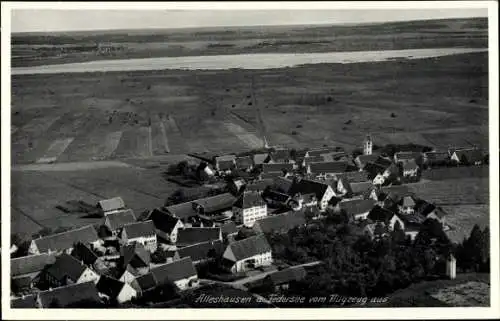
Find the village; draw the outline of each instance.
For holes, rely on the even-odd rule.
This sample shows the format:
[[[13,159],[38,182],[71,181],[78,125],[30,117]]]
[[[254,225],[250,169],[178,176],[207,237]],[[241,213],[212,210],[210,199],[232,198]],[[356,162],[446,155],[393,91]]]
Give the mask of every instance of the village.
[[[383,241],[396,231],[402,234],[408,245],[415,241],[423,228],[438,226],[441,231],[447,231],[446,212],[439,206],[408,191],[404,186],[419,182],[422,171],[445,166],[479,166],[487,163],[488,155],[478,148],[453,148],[439,152],[418,145],[377,147],[368,134],[360,149],[349,152],[343,149],[325,146],[301,151],[284,148],[269,148],[261,151],[224,155],[190,155],[198,161],[174,164],[167,170],[167,178],[177,182],[194,181],[213,188],[209,194],[190,196],[180,192],[170,196],[163,207],[150,209],[147,213],[134,213],[120,196],[100,201],[95,207],[95,213],[102,218],[102,224],[84,226],[61,232],[35,237],[25,246],[13,244],[11,250],[11,300],[13,308],[26,308],[148,306],[188,297],[190,293],[219,286],[219,293],[239,293],[272,305],[269,298],[293,288],[293,283],[305,279],[310,270],[323,264],[322,259],[303,260],[276,254],[275,248],[284,244],[275,244],[275,239],[288,233],[306,233],[325,220],[334,226],[348,225],[373,242]],[[444,258],[446,265],[440,277],[451,279],[456,277],[456,257],[447,251]],[[265,286],[268,292],[251,291]],[[320,243],[311,246],[319,249]]]

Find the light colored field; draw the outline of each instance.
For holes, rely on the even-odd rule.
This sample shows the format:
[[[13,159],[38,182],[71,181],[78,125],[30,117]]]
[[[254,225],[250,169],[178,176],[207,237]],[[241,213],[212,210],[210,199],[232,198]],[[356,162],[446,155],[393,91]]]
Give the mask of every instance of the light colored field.
[[[121,130],[116,132],[112,132],[107,134],[104,138],[99,145],[95,146],[95,151],[93,154],[92,159],[99,160],[107,158],[111,156],[119,145],[123,133]]]
[[[479,225],[482,229],[489,226],[489,221],[490,215],[489,213],[490,209],[489,205],[470,205],[448,206],[443,206],[443,208],[448,214],[446,218],[447,225],[449,225],[451,229],[445,232],[451,241],[458,243],[463,241],[463,239],[469,236],[471,231],[475,224]]]
[[[426,181],[416,184],[411,184],[409,188],[421,198],[439,205],[472,205],[489,204],[489,181],[488,177],[467,177],[465,178],[451,179],[439,181]]]
[[[49,163],[57,161],[57,159],[66,149],[73,141],[75,137],[71,137],[63,139],[59,139],[53,142],[48,149],[44,155],[44,156],[37,160],[37,163]]]
[[[41,172],[50,171],[71,171],[86,170],[107,168],[114,167],[131,167],[126,163],[115,161],[90,161],[88,162],[73,162],[50,164],[38,164],[18,165],[10,168],[13,171],[43,171]]]
[[[154,155],[161,155],[170,152],[165,126],[162,120],[157,113],[155,114],[152,120],[152,124],[151,128],[152,134],[152,147]]]
[[[242,127],[234,123],[230,122],[224,122],[224,126],[225,126],[227,130],[233,134],[244,143],[251,149],[260,148],[263,146],[263,141],[254,134],[250,133],[247,131]]]
[[[490,305],[490,285],[483,282],[470,281],[465,283],[451,286],[436,291],[431,294],[432,297],[451,306],[460,307],[474,306],[476,307],[483,306],[485,307]]]

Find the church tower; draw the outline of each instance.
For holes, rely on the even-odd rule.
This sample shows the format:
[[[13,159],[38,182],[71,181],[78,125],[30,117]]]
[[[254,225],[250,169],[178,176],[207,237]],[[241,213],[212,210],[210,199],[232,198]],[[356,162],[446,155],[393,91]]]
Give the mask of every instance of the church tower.
[[[370,135],[367,135],[364,141],[363,146],[363,154],[366,155],[370,155],[372,154],[373,144],[372,140]]]

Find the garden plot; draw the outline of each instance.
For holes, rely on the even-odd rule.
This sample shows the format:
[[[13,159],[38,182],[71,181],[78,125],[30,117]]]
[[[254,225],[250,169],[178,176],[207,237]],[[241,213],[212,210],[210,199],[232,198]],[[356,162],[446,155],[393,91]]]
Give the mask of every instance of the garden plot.
[[[446,287],[447,288],[440,289],[430,294],[434,298],[451,306],[456,307],[488,307],[490,304],[490,285],[484,282],[470,281],[465,283]]]
[[[154,155],[162,155],[170,152],[169,144],[168,139],[166,132],[165,124],[157,113],[152,118],[152,124],[151,128],[152,134],[152,147]]]
[[[147,157],[152,156],[151,135],[150,127],[141,127],[137,128],[131,128],[124,131],[117,147],[111,156],[114,157],[120,158],[123,157]]]
[[[73,141],[75,137],[68,137],[70,138],[58,139],[56,140],[50,145],[48,149],[42,157],[37,160],[37,163],[51,163],[56,162],[58,158],[67,148]]]
[[[239,125],[236,124],[231,122],[223,122],[224,125],[227,130],[234,135],[239,139],[251,149],[255,149],[260,148],[263,146],[263,141],[254,134],[249,132]]]
[[[448,215],[446,217],[446,223],[450,226],[450,230],[446,231],[446,233],[450,240],[457,243],[461,242],[470,235],[470,233],[475,224],[479,225],[481,229],[489,226],[489,219],[490,217],[489,213],[490,209],[489,205],[486,204],[482,205],[470,205],[448,206],[443,206],[443,208]]]

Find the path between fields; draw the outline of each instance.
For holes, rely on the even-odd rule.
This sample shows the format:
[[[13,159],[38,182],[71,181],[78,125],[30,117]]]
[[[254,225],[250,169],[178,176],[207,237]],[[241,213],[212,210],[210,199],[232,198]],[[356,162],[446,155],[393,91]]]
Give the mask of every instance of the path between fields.
[[[87,170],[107,168],[114,167],[134,167],[126,163],[118,161],[89,161],[85,162],[73,162],[63,163],[41,164],[14,165],[10,170],[17,171],[72,171]]]

